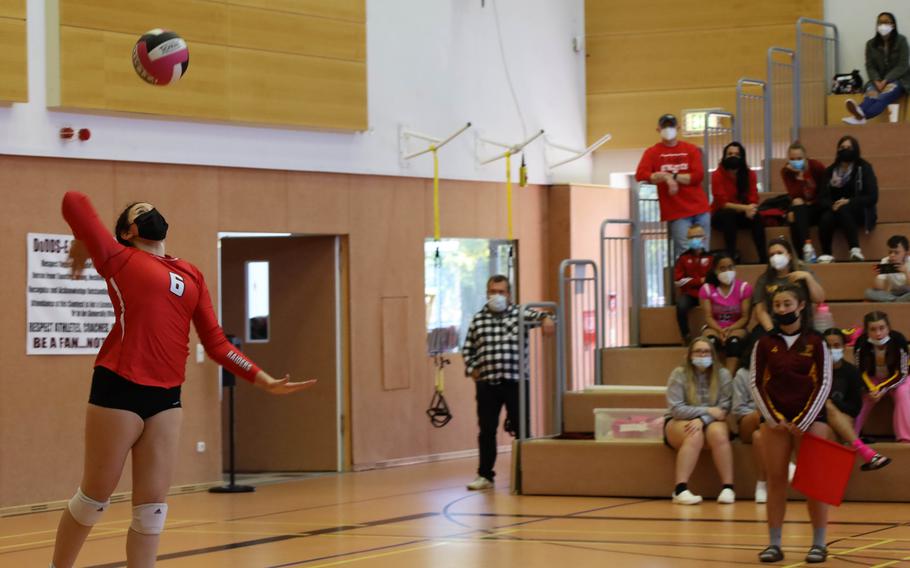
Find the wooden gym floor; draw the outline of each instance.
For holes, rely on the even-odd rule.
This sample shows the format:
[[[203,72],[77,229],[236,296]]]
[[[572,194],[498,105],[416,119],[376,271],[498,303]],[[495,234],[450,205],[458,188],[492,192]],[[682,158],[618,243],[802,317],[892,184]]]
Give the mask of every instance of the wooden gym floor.
[[[238,495],[188,494],[171,497],[168,524],[162,540],[158,567],[229,567],[262,568],[350,566],[354,568],[543,567],[565,566],[674,567],[757,565],[757,553],[766,543],[764,508],[746,500],[727,507],[711,502],[692,507],[674,506],[668,500],[564,497],[527,497],[511,495],[504,478],[495,491],[471,493],[463,485],[474,477],[475,460],[461,460],[323,477],[260,486],[255,493]],[[903,504],[848,503],[832,511],[828,537],[832,554],[826,566],[910,566],[910,506]],[[0,567],[47,567],[59,511],[0,518]],[[109,568],[125,566],[123,552],[130,511],[129,503],[114,504],[90,537],[78,562],[80,567]],[[777,566],[800,566],[811,539],[804,504],[791,503],[783,537],[787,559]],[[508,471],[509,455],[499,456],[500,472]]]

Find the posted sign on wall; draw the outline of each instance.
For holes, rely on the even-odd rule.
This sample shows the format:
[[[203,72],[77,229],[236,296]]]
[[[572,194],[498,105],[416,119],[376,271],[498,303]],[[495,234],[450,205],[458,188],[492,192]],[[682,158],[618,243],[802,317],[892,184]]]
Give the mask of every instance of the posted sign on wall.
[[[114,323],[114,310],[109,298],[105,281],[96,271],[89,260],[80,280],[72,280],[67,263],[73,235],[28,233],[27,241],[27,355],[65,355],[96,354]]]

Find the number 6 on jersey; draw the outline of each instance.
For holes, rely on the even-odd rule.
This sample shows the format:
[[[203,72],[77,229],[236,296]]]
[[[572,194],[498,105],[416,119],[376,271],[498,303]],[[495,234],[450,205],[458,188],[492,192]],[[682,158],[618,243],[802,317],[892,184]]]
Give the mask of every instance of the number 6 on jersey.
[[[170,292],[174,294],[179,297],[182,297],[185,289],[185,283],[183,277],[170,271]]]

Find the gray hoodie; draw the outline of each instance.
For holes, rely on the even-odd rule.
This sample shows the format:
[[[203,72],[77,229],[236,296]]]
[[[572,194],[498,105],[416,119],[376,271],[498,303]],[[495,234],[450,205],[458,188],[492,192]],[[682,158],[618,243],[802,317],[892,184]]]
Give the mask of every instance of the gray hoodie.
[[[668,410],[666,416],[678,420],[689,420],[700,418],[707,425],[716,420],[707,411],[709,407],[715,406],[729,412],[732,404],[732,382],[729,372],[722,367],[718,372],[719,383],[717,391],[717,400],[713,401],[708,400],[709,394],[708,382],[709,376],[705,374],[697,374],[696,378],[699,383],[697,389],[700,400],[696,401],[686,401],[686,373],[684,367],[677,367],[670,375],[667,387],[667,394]]]

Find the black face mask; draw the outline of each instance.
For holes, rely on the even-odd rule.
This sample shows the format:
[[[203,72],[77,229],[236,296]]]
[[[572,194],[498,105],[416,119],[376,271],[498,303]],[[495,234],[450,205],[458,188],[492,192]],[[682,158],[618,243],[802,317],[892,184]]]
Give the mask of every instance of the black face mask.
[[[837,155],[838,161],[847,162],[855,162],[858,158],[858,151],[854,148],[845,148],[837,150]]]
[[[786,325],[790,325],[796,322],[799,318],[799,314],[796,310],[785,314],[780,314],[774,313],[772,316],[773,322],[779,326]]]
[[[742,165],[742,158],[738,156],[727,156],[722,161],[722,167],[729,170],[735,170],[739,169]]]
[[[141,238],[153,241],[163,241],[166,237],[168,228],[168,224],[163,216],[155,208],[136,217],[134,221],[138,230],[138,234]]]

